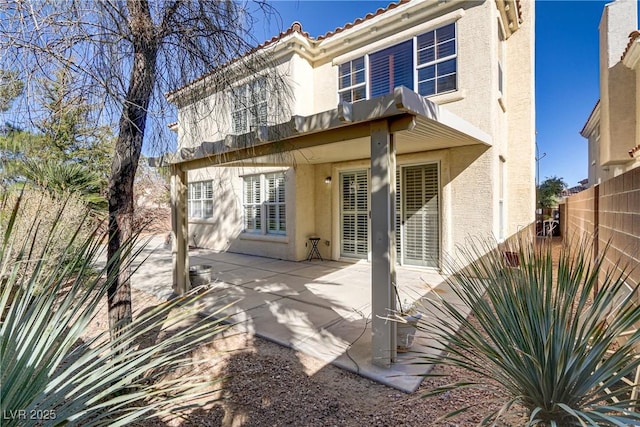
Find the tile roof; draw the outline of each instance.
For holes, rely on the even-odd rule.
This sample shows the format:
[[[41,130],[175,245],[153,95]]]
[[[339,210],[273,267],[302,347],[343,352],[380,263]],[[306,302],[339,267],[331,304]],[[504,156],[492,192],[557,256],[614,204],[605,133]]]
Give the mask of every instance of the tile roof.
[[[296,21],[286,30],[251,49],[244,54],[234,59],[227,63],[223,64],[178,88],[168,92],[166,95],[168,97],[200,81],[213,74],[221,68],[229,65],[264,48],[274,44],[285,37],[297,32],[312,43],[322,41],[330,38],[346,30],[348,30],[374,18],[388,12],[413,0],[399,0],[396,2],[391,2],[386,8],[380,8],[373,13],[368,13],[365,17],[357,19],[333,30],[329,31],[323,35],[314,38],[302,29],[302,25]],[[515,0],[520,21],[522,21],[522,13],[521,0]]]
[[[355,21],[347,23],[341,27],[338,27],[331,31],[329,31],[323,35],[317,37],[316,40],[321,41],[329,38],[344,31],[352,28],[356,26],[396,8],[401,5],[409,3],[412,0],[400,0],[396,3],[391,3],[385,8],[381,8],[377,9],[375,13],[368,13],[365,17],[361,18],[357,18]]]
[[[410,2],[412,0],[398,0],[400,1],[390,3],[386,8],[380,8],[374,13],[369,13],[363,18],[359,18],[354,21],[344,25],[315,38],[311,36],[307,32],[303,31],[302,26],[299,22],[295,22],[286,30],[266,41],[258,45],[244,54],[227,63],[222,65],[203,75],[189,82],[184,85],[166,93],[166,96],[169,97],[194,84],[204,79],[213,74],[221,68],[230,65],[238,60],[264,48],[274,44],[285,37],[294,33],[298,33],[311,42],[318,42],[329,38],[344,31],[352,28],[356,26],[396,8],[399,6]]]
[[[632,44],[633,46],[634,41],[640,37],[640,31],[638,30],[631,32],[629,35],[629,41],[621,57],[621,60],[623,60],[631,48]]]
[[[308,33],[303,31],[300,23],[296,21],[286,30],[266,41],[254,47],[242,55],[237,57],[226,63],[221,65],[180,87],[166,93],[165,96],[168,97],[204,79],[218,71],[223,67],[225,67],[237,61],[277,42],[285,37],[297,32],[307,39],[312,40]]]

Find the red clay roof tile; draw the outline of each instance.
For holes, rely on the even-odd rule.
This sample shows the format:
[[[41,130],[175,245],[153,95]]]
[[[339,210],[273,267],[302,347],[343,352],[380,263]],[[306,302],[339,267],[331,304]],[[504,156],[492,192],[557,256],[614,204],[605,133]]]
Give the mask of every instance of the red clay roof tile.
[[[640,31],[637,30],[632,32],[629,35],[629,41],[621,57],[621,60],[623,60],[628,52],[631,48],[632,45],[637,38],[640,37]]]
[[[220,68],[225,67],[239,60],[244,57],[251,55],[253,53],[273,44],[287,36],[294,33],[298,33],[307,39],[312,40],[308,33],[302,30],[302,25],[296,21],[285,31],[280,33],[279,35],[275,36],[251,49],[244,54],[233,59],[227,63],[221,65],[193,80],[178,88],[166,93],[167,98],[168,97],[202,80],[218,71]]]
[[[352,28],[396,8],[401,5],[406,4],[413,0],[398,0],[397,2],[393,2],[384,8],[380,8],[374,13],[369,13],[363,18],[358,18],[351,22],[344,25],[315,38],[302,30],[302,25],[296,21],[285,31],[258,45],[244,54],[224,64],[176,89],[171,91],[166,94],[167,97],[172,95],[200,81],[213,74],[221,68],[231,64],[238,60],[275,43],[285,37],[293,33],[297,32],[310,41],[320,41],[325,40],[348,29]],[[522,15],[521,0],[516,0],[519,18],[522,20]]]
[[[377,9],[375,13],[369,13],[363,18],[358,18],[353,22],[347,23],[341,27],[337,27],[337,28],[322,35],[317,37],[316,40],[321,41],[329,38],[346,30],[354,27],[373,18],[381,15],[402,5],[410,2],[412,0],[400,0],[397,2],[391,3],[385,8],[381,8]]]

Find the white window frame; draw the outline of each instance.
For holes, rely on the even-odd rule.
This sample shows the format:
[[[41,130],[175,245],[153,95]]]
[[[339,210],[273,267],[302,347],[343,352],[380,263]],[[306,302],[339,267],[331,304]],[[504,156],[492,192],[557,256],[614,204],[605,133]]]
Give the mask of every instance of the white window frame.
[[[455,89],[437,92],[437,78],[449,75],[453,75],[454,73],[439,76],[437,73],[434,78],[436,82],[436,92],[432,94],[423,96],[430,97],[455,92],[459,90],[459,78],[458,55],[459,48],[458,41],[458,29],[457,20],[440,25],[436,28],[416,35],[411,38],[413,45],[413,62],[414,66],[413,73],[413,90],[418,94],[419,84],[418,75],[420,69],[454,59],[456,60],[456,69],[455,74],[456,80]],[[418,37],[431,32],[435,33],[439,29],[447,26],[451,24],[454,26],[454,33],[455,53],[423,64],[418,64],[418,45],[417,41]],[[342,94],[364,85],[365,89],[366,99],[371,99],[370,66],[369,57],[372,54],[407,41],[405,40],[379,49],[374,52],[367,53],[362,56],[345,61],[337,66],[338,80],[338,89],[339,87],[341,77],[340,72],[340,66],[354,61],[364,57],[364,62],[365,82],[347,87],[338,90],[338,102],[340,102]]]
[[[244,232],[249,233],[261,233],[264,224],[262,220],[263,213],[261,203],[263,196],[264,187],[259,175],[249,175],[243,177],[243,220]],[[249,193],[247,190],[247,183],[257,184],[257,196],[254,189],[254,198],[248,200]],[[255,209],[258,215],[252,216],[249,220],[247,212],[248,208]],[[256,188],[253,185],[252,188]]]
[[[506,38],[504,35],[502,27],[498,21],[498,64],[497,62],[498,72],[497,80],[498,88],[498,100],[501,107],[506,112],[506,79],[505,75],[506,53]]]
[[[506,206],[505,202],[506,194],[506,159],[501,154],[499,157],[499,192],[498,203],[499,211],[498,238],[499,242],[505,241],[506,236],[506,220],[507,222],[506,213]]]
[[[419,94],[419,82],[418,76],[420,70],[430,66],[436,66],[436,71],[433,79],[435,83],[435,93],[423,96],[427,97],[434,96],[457,91],[459,86],[458,75],[458,63],[457,59],[458,55],[458,37],[457,22],[453,22],[438,27],[432,30],[420,34],[414,37],[414,62],[415,66],[414,81],[414,91]],[[435,43],[435,32],[440,29],[449,25],[453,25],[454,31],[454,36],[453,40],[455,45],[455,53],[441,58],[437,58],[432,61],[427,62],[423,64],[418,64],[418,49],[417,38],[429,33],[434,33],[434,43]],[[454,89],[443,91],[438,91],[438,87],[437,82],[439,78],[449,76],[455,74],[456,83]],[[455,73],[451,73],[442,75],[437,75],[437,65],[453,59],[456,59],[456,68]],[[438,45],[438,44],[434,44],[434,50]]]
[[[263,77],[258,77],[249,82],[232,89],[231,94],[232,100],[231,117],[231,121],[232,134],[238,135],[250,132],[257,126],[263,126],[267,124],[268,110],[268,99],[267,80]],[[238,124],[236,118],[239,114],[242,118],[243,122]],[[260,110],[264,111],[264,117],[260,117]]]
[[[286,176],[285,172],[271,172],[266,173],[243,176],[243,217],[244,233],[268,235],[286,235]],[[248,200],[247,185],[248,181],[252,183],[257,183],[258,198],[253,200]],[[247,208],[254,208],[258,213],[257,217],[253,218],[249,221],[247,217]],[[275,227],[271,227],[271,222],[269,216],[269,209],[275,207],[275,219],[273,220]],[[269,189],[272,182],[276,188],[275,192],[276,200],[273,199],[269,193]],[[281,225],[281,208],[284,208],[284,223]],[[277,190],[282,186],[282,194]],[[282,198],[278,198],[279,193]]]
[[[213,217],[213,181],[209,180],[207,181],[201,181],[190,183],[188,185],[188,217],[191,219],[209,219]],[[205,212],[205,207],[208,201],[211,207],[209,216]],[[209,194],[207,194],[207,187],[208,187]]]
[[[342,99],[342,95],[345,93],[351,93],[351,103],[357,102],[363,100],[368,99],[369,95],[369,90],[368,63],[368,54],[363,57],[358,57],[339,65],[338,68],[338,97],[339,103]],[[350,70],[349,75],[352,76],[357,73],[354,72],[353,63],[358,60],[362,59],[363,63],[364,81],[360,83],[355,83],[340,89],[340,83],[342,80],[342,76],[340,73],[340,67],[346,64],[350,64]],[[360,88],[364,88],[364,98],[359,99],[354,101],[353,98],[354,91]]]

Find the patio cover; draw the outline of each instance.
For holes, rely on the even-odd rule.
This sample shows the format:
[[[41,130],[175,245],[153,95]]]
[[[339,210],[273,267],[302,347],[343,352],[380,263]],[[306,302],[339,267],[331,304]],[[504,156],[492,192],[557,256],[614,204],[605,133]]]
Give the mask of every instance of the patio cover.
[[[379,366],[389,366],[396,359],[396,324],[386,319],[396,310],[395,287],[395,196],[396,154],[410,153],[476,144],[491,146],[490,136],[452,113],[405,87],[398,87],[390,94],[352,104],[342,103],[335,109],[309,116],[293,116],[289,122],[273,126],[258,127],[255,132],[233,136],[214,142],[203,142],[195,148],[186,148],[152,161],[152,165],[170,165],[172,173],[171,199],[172,217],[173,287],[175,292],[181,294],[189,289],[187,202],[187,171],[209,166],[266,165],[283,164],[283,153],[289,153],[297,162],[322,163],[367,158],[371,160],[371,225],[372,347],[372,361]]]

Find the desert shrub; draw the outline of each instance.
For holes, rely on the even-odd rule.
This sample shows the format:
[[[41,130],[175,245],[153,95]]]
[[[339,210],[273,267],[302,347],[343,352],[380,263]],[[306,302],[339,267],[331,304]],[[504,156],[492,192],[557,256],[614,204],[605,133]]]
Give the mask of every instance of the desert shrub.
[[[69,204],[57,206],[51,211],[37,210],[29,219],[32,225],[24,230],[20,224],[24,199],[12,198],[10,203],[4,195],[0,250],[0,311],[3,315],[0,324],[0,405],[3,426],[57,425],[106,426],[124,426],[136,421],[162,416],[176,417],[195,404],[210,401],[215,391],[215,380],[200,377],[187,368],[193,365],[192,352],[200,344],[211,341],[215,335],[226,328],[222,323],[226,318],[213,313],[208,317],[194,317],[197,299],[206,293],[192,293],[162,304],[142,314],[111,341],[108,329],[92,338],[85,333],[100,305],[105,303],[107,290],[113,281],[106,273],[108,266],[122,259],[134,259],[139,250],[135,240],[125,242],[120,251],[97,275],[93,272],[104,246],[102,236],[94,233],[85,236],[86,221],[76,222],[75,232],[57,229],[67,225],[60,218],[72,217]],[[163,338],[147,343],[150,330]],[[64,263],[50,262],[64,258]],[[164,333],[171,328],[175,333]]]
[[[94,227],[103,219],[87,208],[86,203],[71,194],[62,198],[53,196],[47,191],[32,188],[17,192],[10,192],[4,195],[0,203],[0,226],[4,231],[9,225],[9,221],[13,221],[11,225],[11,237],[14,243],[20,241],[21,245],[8,245],[3,257],[8,261],[14,262],[19,267],[16,274],[29,276],[36,264],[46,271],[52,271],[60,263],[65,264],[70,261],[66,258],[70,252],[66,250],[68,245],[76,249],[81,246],[81,242],[92,234]],[[0,245],[6,245],[8,236],[0,234]],[[13,208],[17,209],[12,220]],[[38,263],[39,259],[44,259],[44,263]],[[75,234],[79,234],[76,238],[72,239]]]
[[[424,307],[429,313],[421,319],[420,327],[436,339],[429,352],[422,355],[421,362],[455,366],[473,373],[469,380],[445,385],[432,390],[428,395],[435,395],[463,387],[491,388],[501,399],[502,409],[487,414],[486,423],[494,420],[516,403],[528,411],[529,425],[550,426],[595,425],[636,425],[640,423],[639,402],[630,398],[632,387],[620,381],[622,377],[633,378],[640,362],[635,350],[640,340],[640,332],[634,330],[640,323],[640,307],[636,304],[637,287],[628,284],[628,274],[622,269],[617,272],[605,271],[602,264],[603,253],[595,261],[587,240],[563,249],[556,269],[553,264],[551,246],[525,241],[508,251],[517,253],[520,264],[517,268],[509,267],[502,251],[494,249],[490,243],[476,243],[460,249],[460,262],[453,263],[447,283],[453,294],[433,301]],[[620,341],[620,337],[630,331],[627,340]],[[466,409],[457,407],[449,416]],[[443,357],[435,354],[441,349],[445,350]],[[474,323],[465,314],[469,312],[473,315]],[[463,270],[461,266],[469,263],[471,267]],[[598,286],[599,274],[603,280]]]

